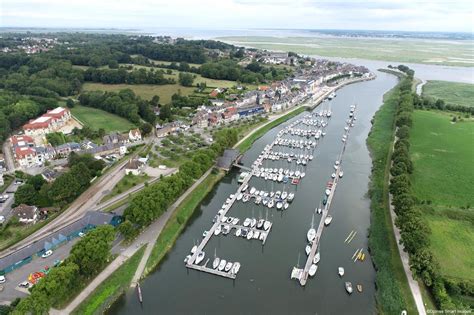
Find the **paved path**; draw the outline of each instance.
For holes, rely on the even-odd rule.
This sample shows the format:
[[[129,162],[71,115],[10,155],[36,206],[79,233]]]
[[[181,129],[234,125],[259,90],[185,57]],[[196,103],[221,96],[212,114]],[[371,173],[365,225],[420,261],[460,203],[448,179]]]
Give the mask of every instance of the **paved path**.
[[[403,245],[400,243],[401,237],[399,228],[395,225],[395,221],[397,216],[394,211],[394,207],[392,204],[392,194],[389,193],[389,202],[390,212],[392,224],[393,229],[396,240],[397,246],[402,263],[408,282],[411,291],[418,311],[418,314],[422,315],[426,315],[426,311],[418,282],[414,278],[412,271],[409,265],[409,257],[408,253],[404,251]],[[391,174],[388,179],[391,180]],[[397,139],[395,137],[394,144]]]
[[[179,198],[168,208],[168,210],[142,232],[133,243],[123,250],[121,254],[98,275],[94,279],[64,310],[51,310],[49,314],[69,314],[81,303],[106,279],[122,265],[125,261],[136,253],[143,244],[147,244],[145,252],[134,276],[132,280],[132,284],[135,284],[140,278],[146,266],[146,263],[150,255],[156,241],[167,222],[181,202],[209,175],[212,170],[211,168],[200,178]]]

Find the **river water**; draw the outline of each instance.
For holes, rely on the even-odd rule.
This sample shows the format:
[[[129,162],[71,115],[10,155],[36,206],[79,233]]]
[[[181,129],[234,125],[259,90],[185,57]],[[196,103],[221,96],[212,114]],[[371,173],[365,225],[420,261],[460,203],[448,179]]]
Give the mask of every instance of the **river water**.
[[[211,228],[213,218],[228,196],[236,191],[239,172],[233,171],[226,175],[205,199],[195,212],[187,227],[156,271],[149,275],[141,284],[144,302],[141,306],[134,291],[123,296],[109,309],[110,314],[300,314],[366,314],[375,312],[375,273],[369,256],[362,262],[355,263],[350,259],[356,249],[363,247],[367,253],[367,235],[370,222],[369,200],[366,195],[371,167],[371,160],[366,145],[366,139],[371,126],[370,120],[381,104],[383,94],[394,86],[398,80],[392,75],[378,72],[375,80],[348,85],[337,92],[337,97],[330,102],[333,115],[326,129],[327,133],[314,152],[315,159],[306,166],[306,176],[298,186],[290,187],[295,192],[295,199],[289,209],[283,212],[273,209],[266,211],[260,204],[236,202],[227,215],[241,218],[265,216],[274,224],[264,247],[260,241],[238,238],[232,235],[213,237],[204,249],[211,262],[215,250],[219,257],[242,263],[236,281],[185,268],[183,260],[195,242],[201,240],[203,231]],[[342,147],[341,140],[350,105],[358,103],[356,124],[351,131],[343,158],[344,177],[339,181],[330,211],[333,217],[331,225],[324,229],[320,244],[321,260],[316,275],[302,288],[296,280],[290,280],[291,269],[299,263],[301,268],[307,259],[304,250],[306,243],[306,232],[310,227],[313,213],[320,201],[336,160]],[[256,142],[241,161],[249,167],[266,145],[272,141],[279,130],[307,113],[303,113],[270,131]],[[283,184],[272,184],[261,179],[252,178],[250,185],[269,190],[282,190]],[[363,293],[354,292],[351,296],[344,291],[344,280],[363,285]],[[345,237],[354,229],[358,233],[350,244],[344,244]],[[345,267],[345,277],[340,279],[337,272],[339,266]],[[268,166],[283,167],[288,163],[280,161]],[[320,216],[316,215],[315,225],[319,222]]]

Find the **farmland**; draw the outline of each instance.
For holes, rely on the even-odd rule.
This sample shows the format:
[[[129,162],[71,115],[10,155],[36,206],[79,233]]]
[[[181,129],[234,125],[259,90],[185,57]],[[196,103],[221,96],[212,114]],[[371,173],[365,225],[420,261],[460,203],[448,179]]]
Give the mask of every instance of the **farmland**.
[[[98,129],[103,128],[107,132],[117,131],[124,132],[136,127],[136,126],[129,121],[116,115],[95,108],[76,105],[71,110],[73,115],[78,119],[84,124],[94,129]]]
[[[442,81],[428,81],[423,87],[423,93],[424,95],[442,99],[448,104],[456,105],[460,105],[470,107],[474,106],[474,84],[452,82]]]

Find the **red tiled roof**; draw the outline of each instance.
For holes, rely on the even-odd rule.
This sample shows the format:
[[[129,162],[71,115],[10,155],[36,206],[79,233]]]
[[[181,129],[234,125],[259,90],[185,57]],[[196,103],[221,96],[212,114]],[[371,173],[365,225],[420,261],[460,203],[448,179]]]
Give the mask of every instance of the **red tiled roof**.
[[[10,139],[13,145],[18,145],[19,142],[33,143],[34,141],[32,137],[24,135],[25,136],[12,136]]]
[[[32,148],[28,147],[19,147],[15,148],[15,154],[17,159],[21,159],[28,155],[36,155],[36,151]]]

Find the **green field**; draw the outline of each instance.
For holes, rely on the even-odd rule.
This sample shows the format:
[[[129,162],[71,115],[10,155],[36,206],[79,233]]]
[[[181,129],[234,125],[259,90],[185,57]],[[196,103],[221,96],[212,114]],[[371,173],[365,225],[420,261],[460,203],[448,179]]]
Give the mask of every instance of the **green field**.
[[[468,205],[474,208],[474,195],[472,191],[474,184],[474,152],[473,148],[474,130],[474,122],[470,120],[452,123],[450,114],[431,111],[415,111],[413,115],[413,125],[410,135],[412,161],[414,165],[414,172],[412,177],[413,191],[419,200],[429,200],[438,205],[458,207],[464,207]]]
[[[474,215],[470,209],[474,206],[474,195],[472,191],[474,184],[474,152],[472,144],[474,133],[474,122],[468,119],[454,123],[451,122],[452,113],[416,110],[413,114],[413,125],[410,135],[411,155],[414,166],[414,172],[411,177],[413,191],[417,199],[427,204],[421,208],[431,229],[431,248],[441,267],[441,273],[449,278],[474,280],[474,245]]]
[[[138,266],[145,250],[145,246],[140,249],[112,274],[93,291],[91,295],[80,304],[71,314],[101,314],[106,310],[108,305],[111,305],[118,296],[127,289]]]
[[[130,174],[124,176],[114,187],[110,193],[103,197],[100,202],[103,202],[115,196],[125,192],[139,184],[151,179],[147,174],[145,174],[137,176],[130,173]]]
[[[470,107],[474,106],[474,84],[442,81],[428,81],[423,87],[423,95],[430,96],[436,98],[442,99],[448,104],[456,105],[460,105]]]
[[[395,62],[406,62],[470,67],[474,66],[474,48],[473,41],[466,40],[460,41],[425,40],[417,39],[391,39],[357,38],[319,37],[276,37],[254,36],[233,36],[216,38],[219,40],[240,46],[244,46],[265,49],[280,51],[291,51],[306,55],[315,55],[333,57],[356,58],[375,60],[381,60]]]
[[[160,95],[160,103],[169,103],[171,100],[171,96],[179,91],[180,91],[182,95],[189,95],[193,93],[195,89],[194,87],[184,87],[178,84],[166,85],[149,85],[145,84],[141,85],[117,84],[88,83],[87,83],[83,85],[83,91],[92,91],[96,90],[109,91],[117,92],[123,89],[131,89],[136,94],[144,99],[149,100],[156,95]]]
[[[107,132],[117,131],[122,132],[128,131],[132,129],[137,127],[129,121],[116,115],[109,113],[99,109],[77,105],[71,109],[73,115],[78,119],[84,124],[94,129],[103,128]]]

